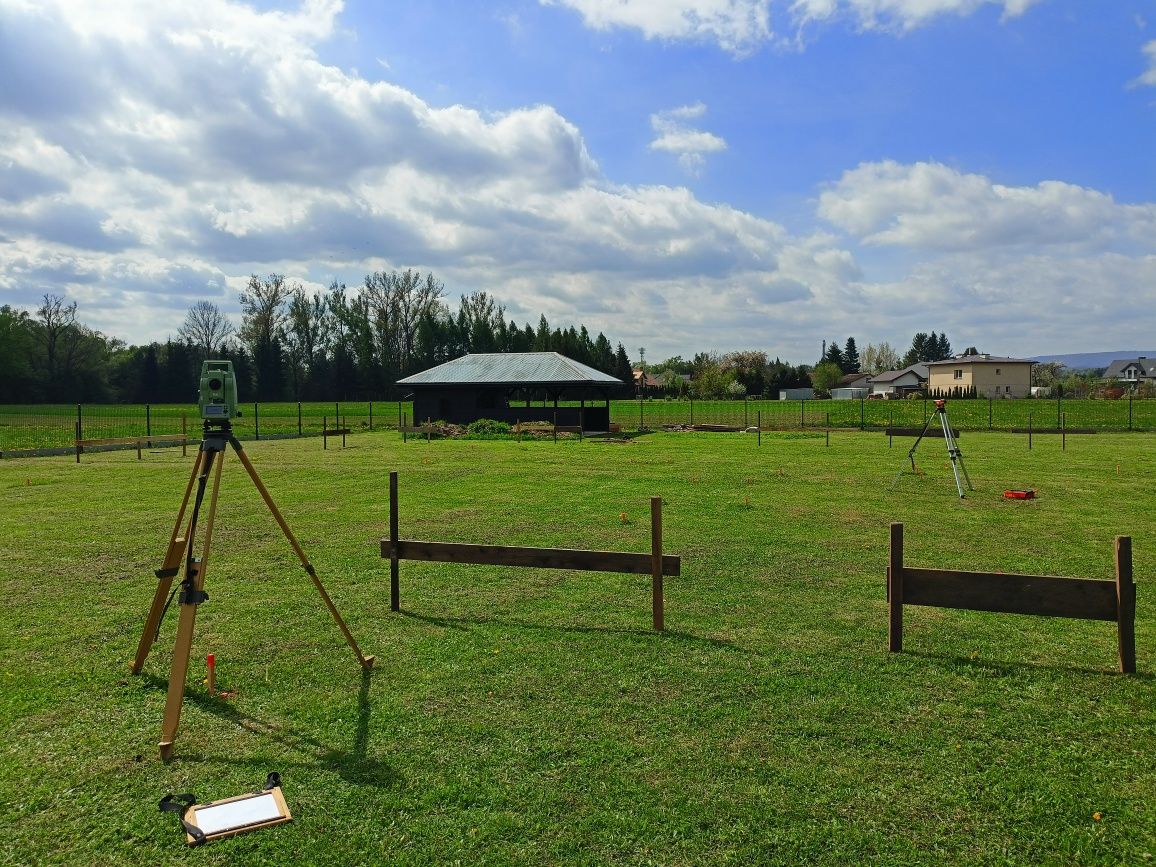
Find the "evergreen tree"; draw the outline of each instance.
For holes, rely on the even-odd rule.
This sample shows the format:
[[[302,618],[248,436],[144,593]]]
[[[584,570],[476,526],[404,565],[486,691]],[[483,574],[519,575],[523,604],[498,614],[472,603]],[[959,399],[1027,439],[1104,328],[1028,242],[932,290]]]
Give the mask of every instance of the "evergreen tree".
[[[845,363],[843,352],[837,341],[830,341],[826,354],[821,361],[833,364],[842,369]]]
[[[843,350],[843,363],[841,368],[845,374],[856,373],[860,371],[861,362],[855,339],[849,336]]]

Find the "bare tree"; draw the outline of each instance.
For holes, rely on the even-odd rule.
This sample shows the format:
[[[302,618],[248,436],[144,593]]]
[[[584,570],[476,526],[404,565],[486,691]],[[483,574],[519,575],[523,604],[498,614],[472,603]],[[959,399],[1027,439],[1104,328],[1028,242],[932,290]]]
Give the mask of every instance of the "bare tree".
[[[362,294],[370,308],[377,353],[383,364],[390,372],[395,373],[406,369],[413,354],[419,322],[424,314],[433,310],[444,293],[444,286],[430,274],[423,278],[421,273],[408,268],[405,272],[376,272],[366,276]]]
[[[272,274],[264,279],[251,275],[247,288],[240,296],[244,320],[240,333],[242,340],[254,349],[260,342],[268,342],[282,337],[286,316],[285,303],[300,284],[287,282],[284,275]]]
[[[235,332],[234,327],[214,303],[207,301],[199,301],[188,309],[184,322],[178,330],[179,336],[184,340],[200,348],[206,359],[225,347]]]
[[[65,304],[65,298],[54,294],[44,294],[42,304],[37,311],[37,316],[40,327],[38,331],[39,340],[44,349],[46,368],[50,382],[56,382],[62,345],[70,330],[75,330],[77,326],[76,317],[77,303],[74,301],[69,304]]]
[[[896,350],[886,341],[878,345],[870,344],[862,351],[860,369],[864,373],[873,375],[898,368],[900,364],[900,358]]]

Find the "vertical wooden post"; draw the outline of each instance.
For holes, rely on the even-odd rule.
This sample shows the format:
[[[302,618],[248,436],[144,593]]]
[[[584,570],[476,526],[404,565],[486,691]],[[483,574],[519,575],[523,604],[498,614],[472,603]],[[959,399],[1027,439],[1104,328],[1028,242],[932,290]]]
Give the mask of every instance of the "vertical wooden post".
[[[427,436],[427,444],[432,443],[432,421],[428,416],[425,424]]]
[[[297,417],[298,437],[302,436],[303,431],[302,420],[302,405],[299,400],[297,403]]]
[[[139,436],[136,441],[136,448],[138,461],[142,459],[142,440]]]
[[[407,420],[407,414],[399,414],[399,426],[401,427],[403,435],[403,443],[407,443],[407,433],[406,428],[408,427]]]
[[[146,404],[145,408],[146,410],[146,436],[151,438],[151,404]],[[149,446],[151,449],[152,444],[150,439]]]
[[[390,476],[389,490],[390,502],[390,609],[395,612],[400,610],[398,542],[399,538],[398,527],[398,476],[396,471],[391,471]]]
[[[1122,673],[1136,673],[1135,642],[1135,609],[1136,593],[1133,581],[1131,546],[1131,536],[1118,536],[1115,541],[1116,581],[1118,612],[1118,636],[1120,669]]]
[[[889,607],[889,651],[894,652],[902,652],[903,604],[903,523],[893,522],[890,526],[890,542],[888,575],[889,585],[888,603]]]
[[[651,497],[652,541],[652,619],[654,631],[664,631],[663,565],[662,560],[662,497]]]

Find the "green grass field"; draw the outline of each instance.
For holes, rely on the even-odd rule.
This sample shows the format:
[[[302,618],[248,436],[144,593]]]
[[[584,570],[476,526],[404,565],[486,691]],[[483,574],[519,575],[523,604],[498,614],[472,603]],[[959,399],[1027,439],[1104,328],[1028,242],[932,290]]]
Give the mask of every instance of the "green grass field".
[[[374,672],[364,676],[235,457],[229,456],[175,758],[163,764],[156,753],[176,617],[171,611],[141,678],[127,674],[193,457],[162,449],[139,463],[131,452],[0,461],[0,864],[1087,864],[1146,864],[1156,855],[1156,612],[1152,597],[1156,463],[1151,436],[1115,433],[1060,440],[969,432],[959,439],[977,491],[958,500],[941,441],[924,442],[918,456],[926,475],[896,477],[910,441],[853,432],[818,434],[738,434],[651,434],[626,442],[409,441],[390,433],[358,434],[343,451],[310,439],[247,443],[248,452],[366,653],[378,656]],[[1138,676],[1116,674],[1116,628],[1110,623],[908,608],[904,654],[888,654],[884,581],[889,521],[904,521],[909,564],[1112,579],[1113,536],[1132,534],[1138,597]],[[389,613],[388,569],[377,548],[388,527],[388,471],[400,472],[401,534],[407,538],[648,551],[650,495],[664,496],[665,551],[682,556],[682,576],[666,580],[666,635],[649,630],[649,577],[402,563],[402,614]],[[163,794],[189,791],[206,801],[257,788],[277,769],[295,822],[188,852],[174,817],[156,812]],[[212,651],[229,700],[206,696],[203,657]],[[1010,487],[1037,489],[1037,501],[1004,501]]]

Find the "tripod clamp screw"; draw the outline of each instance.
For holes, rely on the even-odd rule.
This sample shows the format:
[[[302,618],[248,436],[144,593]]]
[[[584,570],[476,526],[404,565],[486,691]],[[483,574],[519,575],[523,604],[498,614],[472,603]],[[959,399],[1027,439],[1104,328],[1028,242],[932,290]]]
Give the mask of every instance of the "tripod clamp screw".
[[[185,605],[188,604],[198,605],[208,601],[209,597],[208,593],[203,590],[198,590],[182,589],[178,599],[179,604]]]

